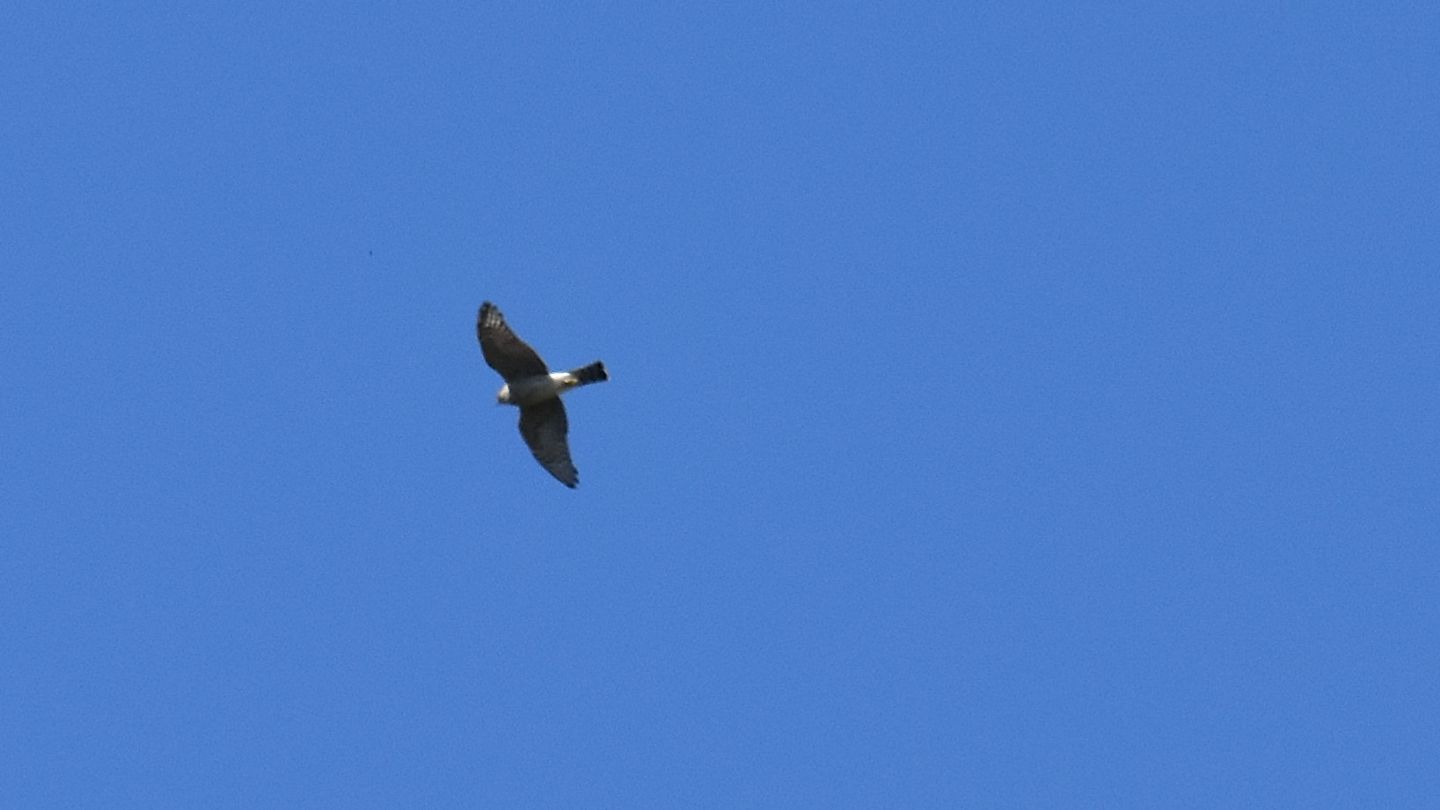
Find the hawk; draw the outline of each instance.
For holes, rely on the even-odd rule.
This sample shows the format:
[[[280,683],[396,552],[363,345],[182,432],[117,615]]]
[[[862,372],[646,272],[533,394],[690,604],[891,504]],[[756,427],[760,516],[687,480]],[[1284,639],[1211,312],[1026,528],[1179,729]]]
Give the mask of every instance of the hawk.
[[[575,488],[578,482],[578,472],[571,459],[567,441],[568,419],[559,395],[577,387],[608,380],[608,375],[601,361],[565,372],[551,372],[536,352],[510,329],[499,309],[487,301],[480,306],[477,322],[477,334],[486,363],[500,374],[507,383],[497,393],[497,403],[520,407],[519,431],[535,458],[542,466],[567,487]]]

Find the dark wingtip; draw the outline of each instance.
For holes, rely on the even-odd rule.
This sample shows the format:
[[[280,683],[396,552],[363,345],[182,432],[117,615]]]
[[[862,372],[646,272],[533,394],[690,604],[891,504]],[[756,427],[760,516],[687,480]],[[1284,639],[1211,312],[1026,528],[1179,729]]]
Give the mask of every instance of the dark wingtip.
[[[491,302],[487,300],[483,302],[479,309],[477,320],[477,326],[495,325],[503,321],[503,316],[499,309]]]

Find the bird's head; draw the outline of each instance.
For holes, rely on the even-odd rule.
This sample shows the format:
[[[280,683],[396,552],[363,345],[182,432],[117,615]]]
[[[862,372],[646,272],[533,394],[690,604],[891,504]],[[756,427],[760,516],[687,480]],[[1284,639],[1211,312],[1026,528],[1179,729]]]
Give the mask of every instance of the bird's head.
[[[506,384],[497,392],[497,405],[511,404],[512,402],[509,386]]]

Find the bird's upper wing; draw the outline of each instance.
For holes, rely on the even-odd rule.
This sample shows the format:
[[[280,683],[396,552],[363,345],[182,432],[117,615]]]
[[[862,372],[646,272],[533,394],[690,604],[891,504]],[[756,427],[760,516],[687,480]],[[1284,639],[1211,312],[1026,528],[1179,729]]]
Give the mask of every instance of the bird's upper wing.
[[[508,382],[521,378],[543,375],[549,373],[546,364],[534,350],[511,331],[499,309],[487,301],[482,304],[477,319],[477,334],[486,362]]]
[[[571,459],[567,443],[568,419],[559,397],[522,408],[519,425],[520,433],[537,461],[556,478],[569,487],[574,488],[578,482],[578,472]]]

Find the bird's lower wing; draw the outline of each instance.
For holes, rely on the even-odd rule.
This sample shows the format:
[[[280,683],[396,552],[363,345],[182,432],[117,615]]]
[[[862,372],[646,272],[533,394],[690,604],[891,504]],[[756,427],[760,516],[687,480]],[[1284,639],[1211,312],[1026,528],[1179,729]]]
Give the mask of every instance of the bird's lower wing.
[[[519,427],[520,433],[537,461],[556,478],[568,487],[574,488],[578,482],[578,472],[571,460],[567,439],[568,429],[568,420],[563,404],[556,397],[539,404],[522,407]]]

